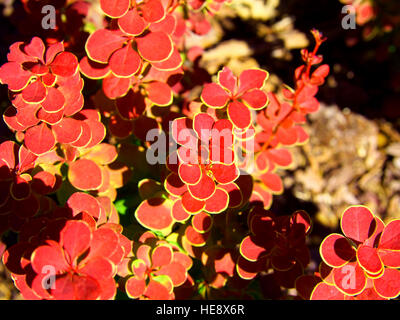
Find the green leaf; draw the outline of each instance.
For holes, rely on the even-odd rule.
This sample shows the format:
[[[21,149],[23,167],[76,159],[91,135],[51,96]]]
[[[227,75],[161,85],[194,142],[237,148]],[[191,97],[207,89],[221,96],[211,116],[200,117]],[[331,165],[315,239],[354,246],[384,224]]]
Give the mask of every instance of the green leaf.
[[[128,210],[127,200],[125,199],[120,199],[115,202],[115,207],[120,215],[126,215],[126,214]]]

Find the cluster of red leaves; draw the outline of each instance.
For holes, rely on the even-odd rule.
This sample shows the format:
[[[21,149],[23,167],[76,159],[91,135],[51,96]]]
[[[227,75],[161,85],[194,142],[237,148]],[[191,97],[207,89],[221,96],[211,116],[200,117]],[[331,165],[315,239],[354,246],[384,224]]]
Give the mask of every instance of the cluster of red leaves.
[[[323,85],[329,73],[329,66],[325,64],[318,67],[312,72],[312,67],[322,62],[322,56],[317,55],[318,49],[325,40],[318,31],[314,30],[312,32],[316,42],[314,48],[311,52],[306,49],[302,49],[302,56],[304,64],[296,69],[294,78],[295,84],[294,90],[288,87],[282,90],[283,95],[286,101],[280,102],[274,93],[268,93],[269,101],[269,106],[257,114],[253,141],[255,157],[254,165],[252,168],[252,175],[255,181],[255,185],[252,199],[257,199],[264,203],[265,209],[270,207],[272,199],[272,194],[280,194],[283,190],[283,184],[279,176],[274,172],[279,168],[284,168],[289,166],[292,162],[291,152],[284,147],[305,143],[308,139],[308,135],[300,124],[306,123],[306,115],[317,111],[319,107],[319,103],[315,96],[318,92],[319,86]]]
[[[125,285],[125,291],[130,298],[165,300],[175,299],[174,288],[181,286],[188,281],[189,276],[187,272],[192,267],[192,261],[190,257],[180,250],[166,241],[160,240],[150,232],[145,232],[139,239],[134,248],[135,253],[133,259],[129,260],[129,265],[126,265],[126,276],[122,281]]]
[[[64,208],[59,207],[28,220],[20,230],[18,243],[8,248],[3,255],[3,262],[10,271],[15,284],[25,299],[69,300],[74,299],[111,299],[115,296],[117,286],[113,277],[119,272],[120,264],[131,255],[132,242],[121,234],[122,228],[118,223],[118,216],[107,198],[95,198],[84,193],[75,193],[68,200]]]
[[[175,16],[168,13],[167,9],[161,0],[147,0],[139,3],[128,1],[110,1],[105,0],[101,2],[101,7],[105,14],[114,19],[110,24],[110,28],[97,30],[89,36],[86,45],[87,56],[82,59],[80,63],[81,72],[87,77],[95,79],[103,79],[103,88],[105,95],[111,99],[125,96],[132,87],[133,95],[141,90],[152,103],[163,106],[168,105],[172,102],[172,91],[166,82],[145,79],[149,67],[154,68],[160,72],[170,72],[176,70],[181,66],[182,60],[180,55],[174,44],[172,38],[175,31],[177,22]]]
[[[311,229],[311,220],[305,211],[297,211],[290,216],[277,216],[259,206],[255,206],[248,216],[248,223],[251,234],[245,237],[240,244],[240,256],[236,265],[237,271],[240,277],[244,279],[253,279],[258,273],[272,269],[274,270],[274,276],[279,284],[285,287],[292,288],[297,277],[303,274],[304,270],[310,262],[310,255],[309,250],[306,244],[306,235],[310,233]]]
[[[35,36],[28,45],[20,42],[13,44],[7,57],[9,61],[0,68],[0,81],[8,86],[11,93],[11,99],[12,105],[5,112],[3,116],[4,120],[11,130],[16,132],[16,136],[19,141],[23,140],[26,148],[36,155],[42,155],[55,148],[57,143],[66,144],[78,148],[84,147],[89,148],[101,142],[105,135],[105,128],[98,118],[89,118],[86,112],[82,111],[84,101],[82,93],[83,82],[78,71],[78,60],[72,53],[64,51],[63,43],[59,42],[52,45],[46,49],[42,40]]]
[[[305,286],[299,290],[307,291],[307,283],[321,281],[310,292],[308,287],[309,297],[313,300],[387,300],[397,297],[400,293],[400,264],[399,243],[400,235],[399,230],[400,220],[393,220],[385,225],[380,218],[374,215],[368,208],[361,206],[353,206],[344,211],[341,217],[341,229],[344,235],[334,233],[326,237],[320,245],[320,254],[323,260],[320,265],[320,271],[312,280],[310,276],[298,286]]]
[[[33,217],[46,202],[42,196],[55,192],[59,187],[61,182],[56,176],[49,172],[35,169],[35,162],[38,157],[28,150],[23,146],[19,146],[15,143],[11,141],[5,141],[0,146],[0,188],[1,192],[0,207],[0,234],[11,228],[17,231],[26,219]]]

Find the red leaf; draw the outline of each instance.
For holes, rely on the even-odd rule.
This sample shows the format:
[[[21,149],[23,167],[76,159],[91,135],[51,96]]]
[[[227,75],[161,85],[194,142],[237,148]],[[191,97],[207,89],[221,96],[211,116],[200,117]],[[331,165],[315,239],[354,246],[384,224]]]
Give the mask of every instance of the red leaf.
[[[93,258],[88,261],[84,266],[79,269],[79,272],[89,276],[95,279],[100,282],[108,279],[113,278],[115,271],[115,267],[109,260],[104,257],[100,257]]]
[[[152,23],[159,21],[163,19],[165,15],[165,11],[163,6],[160,0],[148,0],[142,4],[141,8],[143,16],[143,18]]]
[[[47,245],[38,247],[31,255],[32,266],[36,273],[41,274],[48,268],[53,266],[54,272],[59,273],[68,270],[69,267],[65,259],[63,251],[61,247],[56,243],[52,245]]]
[[[122,119],[122,118],[117,115],[112,115],[109,122],[108,127],[108,128],[113,136],[120,138],[125,138],[129,136],[132,132],[133,130],[133,126],[131,121],[127,121]]]
[[[155,31],[161,31],[165,32],[170,35],[173,35],[177,25],[177,18],[175,15],[171,14],[167,14],[163,19],[157,22],[152,22],[149,29],[154,32]]]
[[[228,111],[228,116],[231,121],[235,127],[236,127],[243,130],[249,127],[251,123],[252,119],[250,110],[242,103],[237,101],[234,101],[229,103],[227,113]]]
[[[129,9],[130,4],[130,0],[100,0],[100,4],[101,8],[105,14],[113,18],[117,18],[123,16]]]
[[[260,69],[247,69],[249,70],[245,70],[240,74],[238,82],[239,84],[239,93],[243,93],[251,89],[261,89],[264,85],[268,77],[268,72]]]
[[[246,236],[242,241],[240,245],[240,252],[243,257],[250,261],[256,261],[260,258],[268,253],[264,247],[260,246],[255,243],[254,242],[250,236]]]
[[[210,215],[204,212],[200,212],[200,213],[193,216],[192,219],[192,225],[195,230],[200,233],[205,233],[209,231],[211,229],[213,221]]]
[[[379,258],[385,266],[395,268],[400,268],[400,251],[396,251],[383,249],[378,249]]]
[[[400,220],[393,220],[388,223],[384,229],[380,238],[379,244],[379,248],[381,249],[396,250],[400,250]]]
[[[223,189],[217,187],[214,193],[211,197],[207,199],[205,208],[203,209],[209,213],[216,214],[221,212],[225,210],[228,206],[229,200],[229,196],[227,192]]]
[[[319,282],[315,287],[311,294],[310,299],[311,300],[344,300],[345,296],[344,293],[340,292],[334,285],[329,285],[323,282]]]
[[[400,271],[396,269],[385,268],[384,274],[379,278],[373,280],[374,287],[377,293],[381,296],[385,298],[391,299],[397,297],[400,293]]]
[[[299,211],[294,212],[291,217],[291,223],[292,227],[295,226],[301,226],[304,231],[305,234],[307,234],[311,231],[312,221],[310,216],[306,212],[302,210],[297,210]]]
[[[125,285],[125,289],[127,294],[130,298],[134,299],[138,298],[144,294],[146,287],[146,282],[144,278],[142,279],[135,277],[131,277],[126,281]]]
[[[205,174],[203,174],[200,179],[198,183],[194,185],[190,185],[189,184],[188,189],[192,196],[196,198],[196,199],[203,200],[210,198],[213,194],[214,193],[216,188],[215,183],[212,178]]]
[[[21,124],[17,121],[17,110],[12,106],[10,106],[4,111],[3,115],[3,119],[4,121],[10,129],[10,130],[15,131],[25,131],[27,128],[28,127]]]
[[[30,187],[30,183],[31,177],[28,175],[21,176],[23,175],[15,177],[15,178],[11,185],[11,196],[16,200],[21,200],[25,199],[29,196],[31,191]]]
[[[87,261],[97,257],[109,258],[112,262],[119,263],[120,261],[112,261],[113,254],[115,254],[119,247],[120,247],[118,234],[113,230],[109,228],[105,227],[101,227],[93,232],[92,237],[89,255],[87,257]]]
[[[386,299],[378,295],[374,288],[366,288],[363,292],[358,295],[357,294],[356,300],[386,300]]]
[[[341,228],[345,236],[349,238],[358,242],[363,242],[369,238],[373,233],[375,231],[376,225],[373,214],[371,212],[368,208],[361,206],[352,206],[345,211],[342,215],[341,220]]]
[[[171,71],[176,70],[181,66],[183,62],[181,56],[179,52],[175,47],[170,57],[167,59],[163,61],[159,62],[153,62],[152,65],[155,68],[162,71]]]
[[[72,215],[75,216],[82,212],[85,212],[91,215],[92,217],[97,218],[100,216],[100,212],[101,208],[99,203],[96,198],[88,194],[81,192],[74,192],[69,198],[67,202],[67,206],[72,209]]]
[[[110,68],[108,64],[104,64],[96,62],[91,60],[86,56],[81,59],[81,60],[79,64],[79,67],[82,74],[91,79],[101,79],[107,76],[110,70]]]
[[[71,184],[76,188],[82,190],[94,190],[99,189],[102,184],[102,173],[101,169],[94,161],[86,159],[80,159],[70,164],[68,172],[68,178]]]
[[[201,200],[195,199],[193,196],[192,198],[191,194],[187,191],[182,194],[182,204],[183,208],[191,214],[195,214],[198,213],[204,209],[206,202]]]
[[[65,101],[64,95],[57,89],[53,87],[49,87],[47,90],[47,95],[45,99],[41,104],[43,108],[44,109],[48,112],[50,113],[59,111],[64,107]]]
[[[186,221],[190,216],[187,211],[183,208],[181,199],[179,199],[175,201],[171,212],[172,216],[175,221],[182,222]]]
[[[254,278],[255,278],[260,271],[266,267],[264,266],[263,265],[263,261],[262,259],[256,262],[252,262],[247,260],[241,256],[239,256],[236,266],[236,270],[241,279],[250,280]]]
[[[180,179],[179,175],[175,173],[170,173],[167,177],[164,183],[165,188],[169,193],[173,195],[178,196],[182,195],[183,193],[187,191],[187,187],[184,182]]]
[[[105,143],[102,143],[90,148],[89,152],[85,154],[85,158],[88,159],[92,160],[99,164],[104,165],[110,164],[115,161],[118,155],[116,147],[113,145]]]
[[[52,129],[59,143],[67,143],[67,144],[75,142],[79,139],[82,133],[83,129],[81,125],[80,121],[72,118],[63,118],[60,122],[52,126]]]
[[[127,12],[124,16],[118,19],[118,24],[121,30],[127,34],[134,36],[137,36],[143,33],[148,24],[139,14],[136,9],[132,9]]]
[[[41,171],[34,175],[31,185],[32,188],[36,193],[44,195],[52,192],[54,187],[56,183],[56,177],[52,174],[48,172],[44,171]]]
[[[143,141],[147,141],[147,133],[154,130],[159,134],[160,134],[159,125],[157,121],[153,118],[148,117],[143,115],[135,119],[134,120],[134,131],[133,131],[136,137]]]
[[[192,259],[189,256],[182,252],[176,251],[175,250],[173,258],[173,262],[176,262],[180,264],[185,267],[186,270],[188,270],[192,267],[193,263]]]
[[[71,263],[73,263],[80,256],[89,248],[92,237],[91,231],[87,223],[80,221],[71,220],[67,222],[65,226],[62,230],[60,234],[60,243],[66,252],[69,256]]]
[[[25,62],[37,62],[37,59],[26,54],[22,51],[23,45],[24,47],[24,42],[19,41],[12,44],[9,48],[9,52],[7,56],[8,61],[12,62],[16,62],[19,64],[21,64]]]
[[[280,176],[274,173],[271,173],[267,172],[261,176],[261,179],[262,181],[265,185],[272,193],[279,194],[283,191],[283,184],[281,179]]]
[[[119,33],[104,29],[100,29],[91,34],[87,40],[86,45],[86,51],[90,59],[96,62],[101,63],[108,63],[109,58],[114,51],[122,47],[126,39],[122,36]]]
[[[28,85],[22,92],[22,97],[26,102],[31,103],[41,103],[46,98],[47,92],[46,88],[45,87],[42,83],[41,81],[37,80]]]
[[[160,245],[153,249],[151,256],[152,263],[152,267],[159,267],[170,264],[172,261],[173,256],[173,252],[171,247],[167,245]]]
[[[252,109],[258,110],[262,109],[267,106],[268,102],[268,98],[265,92],[262,91],[258,89],[254,89],[244,93],[241,97],[241,98],[245,104],[247,106]]]
[[[0,79],[1,83],[8,85],[9,90],[14,91],[19,91],[23,89],[28,83],[32,76],[33,76],[31,72],[23,70],[20,64],[15,62],[7,62],[0,67]]]
[[[43,122],[48,123],[46,124],[52,125],[56,124],[62,120],[64,112],[62,111],[64,110],[57,111],[59,112],[50,113],[41,108],[37,113],[36,115],[38,119],[39,119]]]
[[[285,167],[289,166],[292,162],[292,155],[290,151],[286,149],[268,149],[268,158],[272,161],[277,165],[281,167]]]
[[[218,81],[220,85],[229,91],[232,95],[236,93],[237,87],[237,79],[234,75],[232,71],[227,67],[225,67],[220,71],[218,73]]]
[[[11,141],[5,141],[0,144],[0,159],[4,160],[8,167],[8,168],[13,169],[15,168],[17,159],[16,160],[16,156],[18,151],[18,146],[15,142]]]
[[[45,153],[51,150],[55,145],[56,141],[54,136],[52,132],[45,123],[40,124],[40,125],[30,128],[26,131],[24,141],[25,145],[30,151],[36,155],[40,155]]]
[[[205,142],[211,139],[211,135],[213,126],[215,121],[214,120],[208,113],[198,113],[194,116],[193,123],[193,127],[198,136],[200,140]]]
[[[232,182],[236,180],[239,176],[239,171],[235,163],[228,165],[227,165],[220,163],[214,163],[211,170],[215,179],[218,183],[225,184],[231,183]]]
[[[115,51],[111,56],[109,61],[109,65],[111,70],[116,76],[126,78],[133,76],[139,69],[141,65],[141,59],[138,53],[129,44],[124,47]]]
[[[23,146],[20,146],[18,153],[18,171],[20,172],[24,172],[34,167],[35,160],[37,159],[37,156],[32,153]]]
[[[368,273],[373,274],[379,274],[384,266],[378,254],[378,252],[376,248],[368,247],[370,246],[360,245],[357,250],[357,257],[358,261],[362,268],[364,268]]]
[[[145,264],[145,261],[139,258],[140,259],[135,259],[131,264],[131,269],[134,275],[139,278],[146,278],[146,273],[151,265],[150,259],[147,255],[150,255],[147,249],[151,250],[149,246],[144,246],[146,249],[146,260],[148,257],[148,259]],[[138,254],[141,250],[143,246],[139,247],[137,251],[137,256],[139,256]]]
[[[103,79],[102,87],[105,94],[109,99],[115,99],[120,97],[126,94],[128,91],[130,87],[131,83],[129,78],[123,78],[117,77],[112,74],[109,74],[108,76]]]
[[[180,118],[177,118],[172,121],[171,128],[171,132],[172,136],[177,143],[183,145],[187,144],[190,145],[195,142],[198,140],[197,139],[192,128],[192,120],[188,118],[184,117]]]
[[[147,95],[150,100],[155,104],[159,106],[167,106],[171,104],[173,100],[173,93],[170,87],[166,84],[162,82],[157,81],[153,81],[146,86]]]
[[[153,198],[144,201],[139,205],[135,212],[135,216],[139,223],[145,227],[149,229],[156,230],[163,230],[169,227],[173,224],[173,220],[171,214],[171,208],[172,206],[170,201],[167,201],[161,198]]]
[[[73,76],[76,72],[78,68],[78,61],[77,57],[73,54],[69,52],[60,52],[62,53],[58,54],[50,65],[50,66],[52,73],[58,76],[64,77],[68,77]]]
[[[91,139],[91,129],[88,124],[83,121],[80,121],[81,130],[82,130],[81,134],[77,140],[71,143],[71,146],[78,147],[86,147],[89,143]]]
[[[200,166],[195,164],[194,165],[188,164],[183,164],[183,163],[179,165],[179,167],[178,172],[180,177],[184,183],[192,185],[197,184],[200,180],[202,176],[202,174]]]
[[[30,43],[25,46],[24,45],[24,50],[27,55],[34,57],[43,62],[45,47],[45,46],[42,40],[38,37],[33,37],[30,42]]]
[[[78,275],[69,273],[64,276],[56,279],[55,285],[55,289],[52,290],[52,294],[56,300],[94,300],[98,299],[101,294],[101,288],[99,283],[94,279],[88,276],[84,275]]]
[[[227,92],[219,85],[215,83],[207,83],[209,84],[205,84],[201,94],[201,98],[204,104],[205,104],[210,107],[215,108],[221,108],[225,106],[230,98]]]
[[[68,102],[68,99],[64,107],[64,116],[71,116],[75,114],[80,111],[83,107],[84,103],[84,99],[82,94],[80,93],[78,97],[74,100],[72,102],[70,97]]]
[[[48,46],[48,47],[45,54],[45,61],[46,65],[48,65],[52,63],[56,55],[63,51],[64,51],[64,46],[62,42],[58,42]]]
[[[173,44],[171,39],[166,33],[162,32],[151,32],[146,35],[142,37],[136,39],[137,45],[138,50],[141,56],[146,60],[150,62],[158,62],[166,60],[170,57],[173,52]]]
[[[157,275],[164,275],[169,277],[175,287],[181,285],[186,281],[187,277],[187,273],[185,267],[179,263],[175,262],[173,262],[167,265],[163,265],[159,270],[154,273]]]
[[[164,285],[159,282],[152,279],[151,279],[145,290],[144,295],[150,299],[153,300],[169,300],[171,297],[168,289]]]
[[[339,234],[331,234],[324,239],[320,246],[320,254],[325,263],[333,267],[340,267],[344,265],[349,261],[355,257],[356,253],[354,249],[346,238]]]
[[[90,128],[91,136],[90,142],[86,145],[85,146],[86,148],[90,148],[102,142],[106,134],[106,131],[104,125],[100,121],[89,119],[88,119],[84,121],[89,127]]]
[[[192,226],[187,226],[185,231],[185,235],[187,239],[191,245],[196,247],[203,246],[205,245],[209,235],[209,233],[200,233],[195,230]]]

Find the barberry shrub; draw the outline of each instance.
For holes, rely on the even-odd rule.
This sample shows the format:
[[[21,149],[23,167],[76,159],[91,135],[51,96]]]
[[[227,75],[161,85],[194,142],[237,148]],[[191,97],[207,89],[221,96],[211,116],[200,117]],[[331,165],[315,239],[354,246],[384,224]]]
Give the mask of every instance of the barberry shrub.
[[[321,244],[322,261],[319,273],[309,274],[310,254],[308,236],[312,230],[312,218],[302,210],[282,216],[270,211],[273,195],[283,193],[283,185],[278,169],[287,168],[293,161],[290,146],[307,143],[308,136],[302,125],[320,107],[316,95],[330,72],[318,50],[326,39],[316,30],[311,30],[315,43],[313,50],[302,49],[303,64],[294,70],[293,88],[286,86],[279,92],[269,92],[264,88],[270,73],[260,68],[246,69],[237,74],[225,66],[215,75],[210,75],[198,65],[199,47],[189,47],[185,38],[192,34],[205,35],[211,28],[210,21],[227,0],[195,0],[182,2],[177,0],[100,0],[101,23],[88,34],[84,27],[89,4],[83,0],[67,1],[56,8],[57,29],[33,34],[28,42],[16,42],[10,46],[6,63],[0,67],[0,82],[8,87],[10,104],[3,113],[3,119],[15,138],[0,143],[0,233],[7,245],[1,259],[10,272],[15,285],[25,299],[114,299],[122,296],[137,299],[293,298],[287,291],[296,287],[297,299],[394,299],[400,292],[400,245],[398,220],[385,224],[365,207],[350,208],[342,216],[342,234],[329,235]],[[23,0],[26,16],[38,14],[39,0]]]

